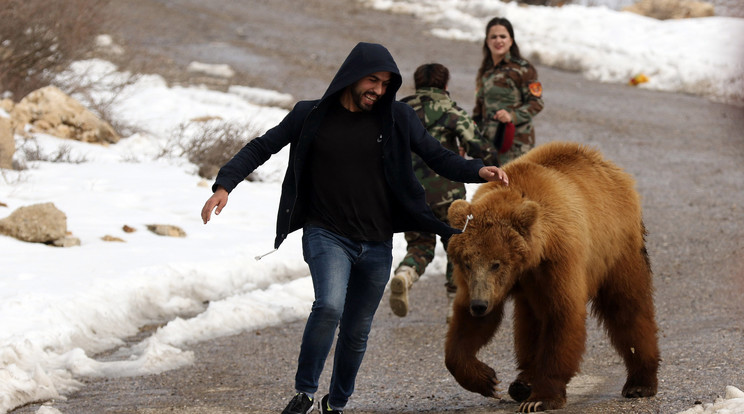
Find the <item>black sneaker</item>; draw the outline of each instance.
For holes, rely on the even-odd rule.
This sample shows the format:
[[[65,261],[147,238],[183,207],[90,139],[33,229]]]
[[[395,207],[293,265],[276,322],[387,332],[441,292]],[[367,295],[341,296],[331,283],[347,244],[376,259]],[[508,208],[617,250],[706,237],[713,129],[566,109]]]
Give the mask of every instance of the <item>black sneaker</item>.
[[[305,393],[300,392],[295,395],[284,410],[283,409],[282,414],[307,414],[312,410],[313,406],[313,400],[308,397]]]
[[[329,396],[330,395],[325,395],[319,404],[319,411],[324,414],[328,413],[329,414],[343,414],[343,410],[335,410],[331,409],[328,402]]]

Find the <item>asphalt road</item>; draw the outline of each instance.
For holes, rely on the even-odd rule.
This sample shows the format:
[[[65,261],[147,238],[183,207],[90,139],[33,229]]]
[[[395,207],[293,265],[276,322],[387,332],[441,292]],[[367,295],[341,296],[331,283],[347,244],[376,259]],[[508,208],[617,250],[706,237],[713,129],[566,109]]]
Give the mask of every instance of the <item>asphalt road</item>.
[[[697,402],[712,402],[730,384],[744,390],[744,189],[744,109],[692,96],[654,92],[623,85],[601,84],[585,80],[581,75],[554,70],[537,64],[546,106],[536,119],[537,141],[570,140],[592,145],[636,177],[643,202],[649,252],[655,277],[657,317],[662,358],[658,396],[630,401],[619,394],[625,379],[623,364],[592,317],[587,322],[589,336],[581,372],[568,386],[568,406],[561,413],[674,413],[691,407]],[[374,41],[390,48],[405,78],[399,98],[412,91],[412,72],[419,64],[436,61],[447,65],[452,73],[451,94],[467,110],[472,109],[473,81],[480,58],[480,45],[434,38],[426,34],[426,25],[410,17],[373,11],[349,0],[264,0],[260,1],[132,0],[123,3],[110,34],[128,51],[118,62],[130,69],[160,73],[174,83],[203,83],[223,89],[226,81],[197,78],[185,70],[190,61],[228,64],[239,73],[231,83],[278,90],[299,99],[318,98],[356,41]],[[197,360],[193,366],[146,377],[83,379],[86,387],[51,405],[64,413],[279,413],[293,392],[294,371],[304,320],[285,325],[189,345]],[[431,272],[412,290],[413,309],[407,318],[397,318],[388,308],[386,294],[377,314],[355,392],[346,410],[350,413],[513,413],[519,405],[510,399],[487,399],[460,388],[443,365],[443,341],[446,333],[444,275]],[[481,357],[498,371],[504,390],[515,376],[512,354],[511,323],[509,317]],[[39,403],[13,410],[12,414],[37,412]],[[321,379],[320,394],[326,393],[329,367]],[[195,217],[202,206],[194,206]]]

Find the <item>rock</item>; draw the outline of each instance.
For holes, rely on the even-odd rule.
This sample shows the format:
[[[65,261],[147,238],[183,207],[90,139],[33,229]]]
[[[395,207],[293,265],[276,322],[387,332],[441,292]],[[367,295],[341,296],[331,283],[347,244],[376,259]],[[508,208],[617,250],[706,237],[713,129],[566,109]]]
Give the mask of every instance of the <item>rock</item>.
[[[84,142],[104,144],[119,142],[120,137],[109,124],[99,118],[80,103],[54,86],[46,86],[30,93],[13,107],[11,114],[16,132],[23,129],[26,124],[30,124],[35,131],[49,134],[58,137],[78,140]]]
[[[80,246],[81,242],[79,238],[68,235],[60,239],[55,240],[51,244],[56,247],[69,247]]]
[[[0,99],[0,108],[8,113],[10,113],[14,107],[16,105],[15,104],[12,99],[6,98],[4,99]]]
[[[219,116],[203,116],[199,117],[196,117],[189,120],[189,122],[196,123],[203,123],[215,120],[222,120],[223,118]]]
[[[708,2],[689,0],[641,0],[634,4],[624,8],[622,10],[662,20],[703,17],[714,16],[714,6]]]
[[[67,236],[66,215],[61,211],[55,207],[53,203],[43,203],[19,208],[9,216],[0,220],[0,234],[12,237],[22,241],[41,243],[52,243]]]
[[[132,233],[137,231],[136,229],[130,226],[126,225],[125,224],[122,228],[122,230],[126,233]]]
[[[13,155],[15,152],[15,141],[10,118],[0,116],[0,169],[12,169],[12,163]]]
[[[110,242],[125,242],[124,240],[118,237],[113,236],[109,235],[106,235],[101,238],[103,241]]]
[[[151,225],[147,225],[148,230],[154,233],[162,236],[177,237],[186,237],[185,231],[180,228],[176,226],[171,225],[153,224],[149,224]]]

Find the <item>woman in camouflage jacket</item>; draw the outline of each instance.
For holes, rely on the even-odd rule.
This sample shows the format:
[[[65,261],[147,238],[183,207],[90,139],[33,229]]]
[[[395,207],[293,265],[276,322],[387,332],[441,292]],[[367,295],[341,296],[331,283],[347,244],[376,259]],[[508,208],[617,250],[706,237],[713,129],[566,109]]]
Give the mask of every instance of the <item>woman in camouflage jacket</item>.
[[[499,149],[499,161],[502,165],[530,150],[535,144],[535,133],[532,120],[535,115],[541,111],[544,105],[542,98],[542,86],[538,80],[537,71],[527,60],[521,58],[512,25],[506,18],[492,18],[486,26],[486,35],[483,45],[483,60],[476,79],[476,103],[473,112],[473,118],[486,138],[491,140]],[[508,138],[504,140],[504,132],[508,123],[514,124],[514,137],[511,146]]]

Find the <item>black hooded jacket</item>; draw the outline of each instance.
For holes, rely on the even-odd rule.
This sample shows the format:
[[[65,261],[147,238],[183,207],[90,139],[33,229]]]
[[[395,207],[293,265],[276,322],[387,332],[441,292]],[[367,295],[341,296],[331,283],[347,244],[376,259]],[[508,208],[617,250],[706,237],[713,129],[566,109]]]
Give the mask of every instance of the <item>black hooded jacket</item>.
[[[435,217],[426,203],[424,190],[414,174],[411,159],[411,151],[415,152],[438,174],[454,181],[465,182],[483,182],[478,173],[483,164],[481,160],[467,160],[441,146],[438,140],[430,136],[411,107],[404,103],[395,101],[395,95],[403,81],[393,57],[385,47],[370,43],[357,43],[341,66],[321,99],[309,101],[299,101],[279,124],[248,143],[226,164],[220,169],[212,189],[222,185],[229,193],[255,169],[288,144],[290,148],[289,162],[283,183],[277,220],[276,237],[274,247],[278,248],[289,233],[303,227],[307,215],[309,196],[303,183],[310,145],[332,99],[338,99],[340,92],[365,76],[382,71],[391,72],[392,76],[385,94],[375,105],[376,111],[382,115],[383,148],[383,165],[386,180],[393,194],[392,218],[393,232],[418,231],[448,235],[461,232],[446,225]]]

